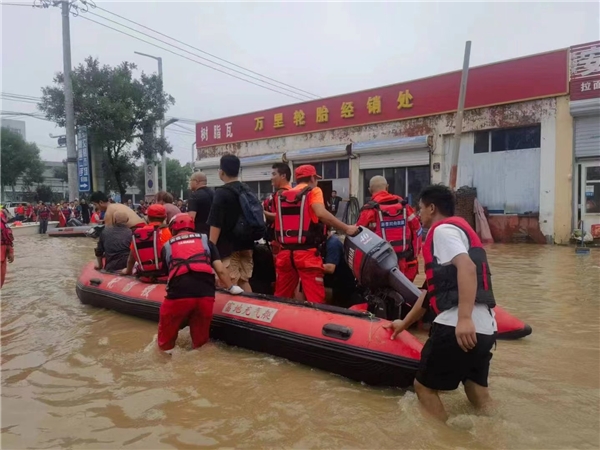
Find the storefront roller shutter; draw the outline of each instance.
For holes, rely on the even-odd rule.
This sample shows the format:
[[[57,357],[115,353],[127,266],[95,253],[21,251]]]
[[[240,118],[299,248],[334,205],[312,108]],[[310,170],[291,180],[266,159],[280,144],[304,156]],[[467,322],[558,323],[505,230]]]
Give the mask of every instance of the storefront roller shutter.
[[[271,180],[272,166],[275,163],[283,161],[283,153],[273,154],[261,155],[243,158],[240,159],[241,167],[241,178],[243,182]]]
[[[207,179],[207,186],[212,187],[214,187],[223,185],[223,183],[220,179],[218,173],[218,168],[211,168],[209,169],[202,169],[202,172],[206,175]]]
[[[600,115],[596,115],[592,116],[575,117],[575,154],[577,158],[596,157],[600,157]]]
[[[399,138],[388,140],[361,142],[352,144],[352,153],[359,156],[359,169],[371,169],[387,167],[415,166],[426,165],[430,164],[429,144],[430,140],[428,135],[408,138]]]
[[[194,165],[195,169],[199,170],[206,175],[207,179],[207,186],[212,187],[219,186],[223,184],[218,175],[218,171],[220,163],[220,157],[209,158],[203,159],[196,161]]]

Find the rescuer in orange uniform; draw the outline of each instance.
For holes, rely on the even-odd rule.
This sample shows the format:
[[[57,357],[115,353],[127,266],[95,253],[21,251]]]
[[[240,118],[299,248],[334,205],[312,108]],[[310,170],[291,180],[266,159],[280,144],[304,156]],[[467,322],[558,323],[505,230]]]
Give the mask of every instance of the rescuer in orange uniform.
[[[147,278],[155,278],[161,276],[166,275],[166,269],[163,264],[161,257],[161,252],[163,247],[172,237],[170,230],[164,223],[167,215],[165,207],[159,204],[152,204],[147,211],[149,225],[141,225],[134,229],[127,267],[121,272],[125,275],[131,275],[136,261],[138,265],[137,272],[139,276]]]
[[[1,258],[0,281],[0,287],[2,287],[4,283],[7,269],[7,262],[11,264],[14,260],[14,248],[12,230],[8,227],[8,223],[5,209],[2,209],[0,213],[1,227]]]
[[[370,179],[369,188],[373,199],[364,205],[358,218],[357,225],[366,227],[390,243],[394,249],[398,257],[400,271],[412,282],[418,274],[418,256],[421,246],[422,227],[419,219],[411,206],[406,203],[400,196],[389,193],[387,180],[382,176],[376,176]]]
[[[215,273],[230,294],[238,295],[244,291],[239,286],[231,285],[231,279],[227,270],[222,263],[216,246],[210,242],[205,234],[196,233],[194,220],[189,214],[179,213],[172,218],[168,226],[173,236],[163,247],[161,257],[164,265],[168,271],[168,279],[165,299],[161,305],[157,340],[159,348],[164,351],[169,351],[174,348],[181,325],[187,320],[194,349],[200,347],[208,341],[215,297]],[[149,211],[156,205],[151,205]]]
[[[263,203],[263,207],[265,212],[265,216],[267,221],[267,233],[266,240],[271,244],[272,252],[274,257],[279,253],[281,246],[275,238],[275,196],[277,192],[293,189],[290,183],[291,179],[291,171],[289,167],[286,163],[275,163],[272,167],[272,173],[271,182],[275,192],[268,197]]]
[[[292,298],[300,279],[302,283],[302,288],[307,300],[316,303],[324,303],[325,293],[323,281],[324,271],[320,248],[326,241],[325,224],[353,236],[359,231],[356,226],[346,225],[325,209],[323,191],[317,186],[319,177],[313,165],[303,165],[295,169],[296,188],[277,192],[275,196],[275,235],[282,248],[277,256],[276,263],[277,278],[275,292],[276,296]]]

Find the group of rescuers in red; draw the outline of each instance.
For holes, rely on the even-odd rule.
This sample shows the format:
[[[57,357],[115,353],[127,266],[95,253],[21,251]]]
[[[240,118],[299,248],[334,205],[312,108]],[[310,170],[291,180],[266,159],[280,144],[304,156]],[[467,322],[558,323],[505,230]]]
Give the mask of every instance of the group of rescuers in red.
[[[294,170],[296,186],[291,185],[291,169],[284,163],[274,163],[272,173],[273,194],[263,204],[267,240],[269,240],[277,269],[274,296],[292,299],[298,295],[300,286],[307,302],[325,303],[324,273],[326,272],[320,250],[333,228],[349,236],[357,235],[359,227],[366,227],[389,242],[398,256],[399,268],[411,282],[418,274],[418,254],[423,250],[426,268],[426,289],[406,318],[383,326],[391,331],[391,340],[430,310],[443,320],[433,325],[433,333],[422,351],[422,365],[427,366],[415,383],[420,401],[438,418],[446,417],[436,390],[454,390],[462,380],[470,400],[480,407],[488,404],[487,377],[496,330],[492,308],[495,306],[485,252],[477,235],[463,219],[454,216],[454,196],[446,186],[430,186],[421,193],[420,218],[402,197],[389,193],[386,179],[380,176],[371,178],[369,188],[372,198],[363,207],[355,225],[345,224],[328,211],[314,165],[301,165]],[[153,204],[147,210],[147,223],[134,214],[126,206],[109,202],[102,192],[93,192],[90,201],[104,213],[107,226],[100,237],[108,237],[110,233],[130,233],[130,243],[125,245],[122,275],[134,274],[151,283],[160,277],[167,279],[166,297],[160,308],[158,348],[169,353],[174,347],[181,324],[188,321],[194,349],[208,342],[216,289],[215,274],[219,279],[219,286],[234,295],[252,291],[249,283],[253,270],[252,251],[248,247],[230,247],[222,259],[220,252],[224,241],[230,241],[232,234],[223,228],[223,222],[212,218],[216,204],[245,185],[238,180],[240,162],[236,155],[223,155],[218,174],[225,185],[215,191],[206,186],[206,177],[200,171],[193,174],[190,182],[191,197],[209,199],[210,213],[191,206],[189,213],[174,214],[167,223],[167,208],[162,204]],[[6,224],[3,218],[2,257],[12,258],[12,240],[5,234]],[[474,285],[462,292],[459,306],[458,286],[463,279]],[[430,229],[422,250],[422,223]],[[112,270],[102,265],[102,254],[97,251],[98,269]],[[473,299],[463,304],[463,292]]]

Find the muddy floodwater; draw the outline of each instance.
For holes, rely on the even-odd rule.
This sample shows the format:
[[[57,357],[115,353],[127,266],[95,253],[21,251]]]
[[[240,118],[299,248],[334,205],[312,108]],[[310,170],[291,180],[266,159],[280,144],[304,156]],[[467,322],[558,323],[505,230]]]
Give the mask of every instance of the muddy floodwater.
[[[156,324],[104,310],[81,305],[74,291],[80,269],[93,257],[94,240],[86,238],[59,239],[35,236],[16,239],[16,261],[11,265],[1,299],[2,369],[1,416],[2,448],[151,449],[174,448],[304,448],[424,449],[428,448],[499,449],[599,449],[600,345],[600,248],[585,256],[577,256],[572,248],[522,245],[491,246],[488,250],[497,302],[533,327],[533,335],[518,341],[499,341],[493,357],[490,380],[491,392],[499,404],[496,417],[476,416],[469,407],[462,391],[445,394],[442,398],[453,418],[452,427],[439,425],[422,416],[414,392],[373,388],[281,359],[211,342],[199,351],[190,351],[189,335],[183,332],[173,357],[165,357],[155,351]]]

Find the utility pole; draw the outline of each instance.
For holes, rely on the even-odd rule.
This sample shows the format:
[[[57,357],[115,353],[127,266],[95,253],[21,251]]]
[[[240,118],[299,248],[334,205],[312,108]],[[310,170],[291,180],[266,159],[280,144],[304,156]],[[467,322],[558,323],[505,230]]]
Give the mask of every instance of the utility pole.
[[[70,19],[69,15],[72,13],[76,15],[82,12],[87,12],[90,6],[95,9],[95,2],[87,0],[35,0],[33,7],[44,8],[49,8],[50,6],[61,7],[62,22],[63,66],[63,75],[65,103],[65,122],[67,155],[67,167],[69,200],[74,201],[77,197],[79,192],[79,188],[77,166],[77,152],[75,138],[75,127],[74,104],[71,74],[72,69],[71,54],[70,29]]]
[[[196,158],[196,142],[195,140],[191,147],[192,152],[191,153],[192,158],[191,159],[191,168],[193,173],[194,171],[194,165]]]
[[[143,56],[151,58],[156,60],[158,64],[158,74],[161,81],[161,93],[164,92],[164,87],[163,70],[162,59],[163,58],[135,51],[133,53]],[[166,191],[166,155],[167,154],[163,153],[162,158],[162,185],[161,187],[163,191]],[[160,137],[164,139],[164,129],[167,127],[164,124],[164,115],[160,120],[159,127],[160,125]]]
[[[68,186],[69,190],[69,201],[74,201],[78,196],[77,154],[75,138],[75,128],[74,105],[71,75],[72,66],[71,59],[70,28],[70,5],[68,1],[64,0],[61,2],[62,14],[63,59],[63,62],[66,127],[67,161]]]
[[[455,120],[455,133],[453,142],[452,161],[449,183],[449,187],[453,190],[455,190],[457,181],[460,146],[464,108],[466,94],[469,66],[471,45],[471,41],[466,41],[465,48],[459,95],[459,99],[456,117]]]

